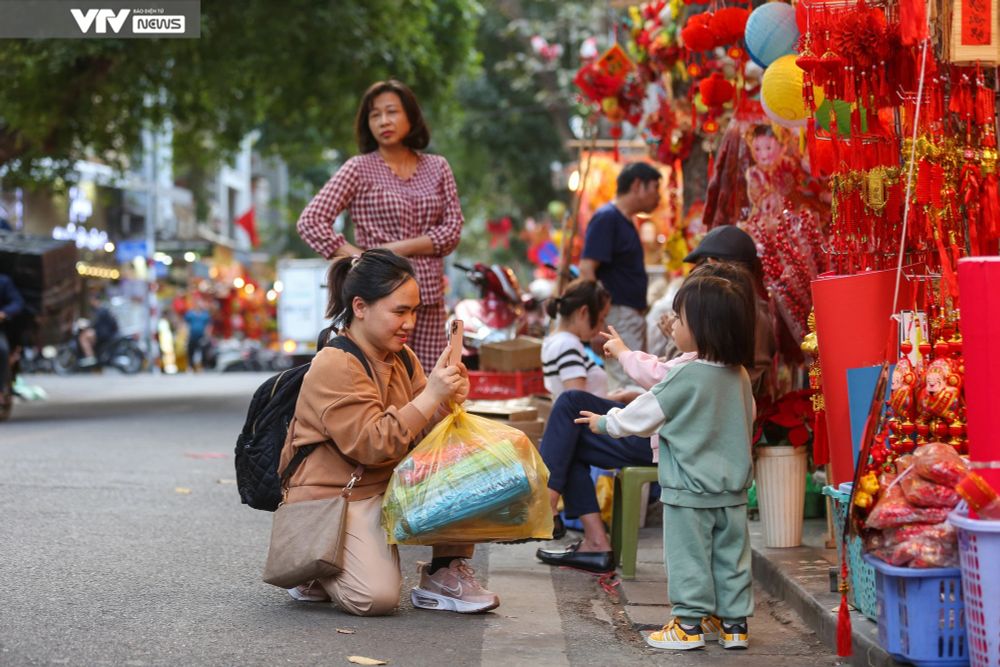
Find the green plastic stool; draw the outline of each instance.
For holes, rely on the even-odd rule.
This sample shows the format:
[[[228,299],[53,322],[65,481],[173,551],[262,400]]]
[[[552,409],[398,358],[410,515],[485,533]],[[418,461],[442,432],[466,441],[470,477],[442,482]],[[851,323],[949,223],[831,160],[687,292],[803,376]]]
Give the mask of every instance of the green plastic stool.
[[[656,482],[658,478],[658,467],[624,467],[615,474],[611,534],[611,540],[615,563],[621,566],[623,579],[635,579],[642,484],[649,482]]]

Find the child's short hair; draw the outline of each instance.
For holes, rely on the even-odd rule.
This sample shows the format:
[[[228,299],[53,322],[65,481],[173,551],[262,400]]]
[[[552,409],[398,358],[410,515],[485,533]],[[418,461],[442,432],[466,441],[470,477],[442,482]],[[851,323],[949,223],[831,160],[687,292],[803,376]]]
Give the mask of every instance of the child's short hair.
[[[549,300],[546,305],[546,311],[549,317],[555,318],[557,314],[564,317],[568,317],[582,306],[587,306],[591,327],[596,326],[601,312],[610,299],[610,294],[600,282],[581,278],[571,282],[565,287],[561,296]]]
[[[752,279],[746,270],[734,264],[720,263],[704,265],[690,275],[679,290],[674,299],[673,308],[692,332],[700,359],[731,365],[749,366],[753,364],[755,345],[756,310],[752,288]]]

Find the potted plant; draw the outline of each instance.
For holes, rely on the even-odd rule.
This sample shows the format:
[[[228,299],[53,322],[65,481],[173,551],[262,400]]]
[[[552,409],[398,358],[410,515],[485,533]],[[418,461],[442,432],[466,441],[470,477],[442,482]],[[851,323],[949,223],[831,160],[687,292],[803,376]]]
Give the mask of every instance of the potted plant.
[[[755,472],[759,509],[767,547],[792,547],[801,545],[808,452],[812,442],[813,408],[811,400],[812,389],[788,392],[759,411],[754,437]]]

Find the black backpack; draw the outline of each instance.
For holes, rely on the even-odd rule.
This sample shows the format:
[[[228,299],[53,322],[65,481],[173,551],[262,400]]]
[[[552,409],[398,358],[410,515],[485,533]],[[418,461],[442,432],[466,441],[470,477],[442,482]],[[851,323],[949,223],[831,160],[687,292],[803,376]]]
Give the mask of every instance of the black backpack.
[[[312,362],[308,362],[267,379],[255,392],[249,407],[246,420],[235,447],[235,463],[237,486],[243,504],[259,510],[275,511],[282,500],[282,480],[290,477],[301,463],[318,445],[301,446],[280,476],[278,469],[280,457],[304,377]],[[363,353],[355,342],[344,336],[336,336],[324,344],[353,354],[361,363],[369,377],[373,377],[371,369]],[[413,375],[413,362],[405,349],[397,353],[403,362],[410,377]],[[329,333],[325,329],[320,338],[321,344]]]

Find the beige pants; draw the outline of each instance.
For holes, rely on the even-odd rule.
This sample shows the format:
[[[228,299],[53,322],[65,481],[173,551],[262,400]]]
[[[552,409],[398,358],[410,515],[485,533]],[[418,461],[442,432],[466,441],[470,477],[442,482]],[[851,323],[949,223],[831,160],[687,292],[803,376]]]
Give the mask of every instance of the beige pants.
[[[646,351],[646,323],[643,314],[631,307],[618,305],[612,305],[606,318],[606,323],[612,326],[617,330],[625,344],[633,351]],[[628,376],[620,364],[615,359],[605,358],[605,369],[607,376],[607,389],[608,393],[621,389],[643,392],[643,389]]]
[[[402,582],[397,546],[388,544],[384,530],[381,525],[382,495],[367,499],[349,502],[343,543],[342,560],[343,570],[337,576],[323,579],[319,582],[335,604],[348,613],[360,616],[373,616],[389,614],[398,606]],[[437,545],[433,547],[433,557],[445,557],[468,558],[473,555],[474,545],[458,544],[454,545]]]

